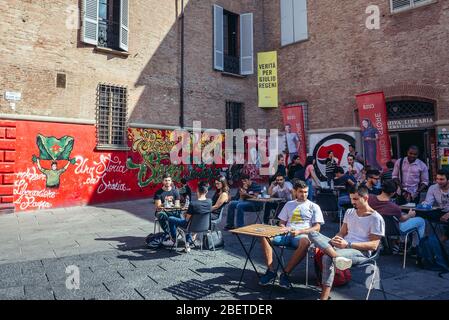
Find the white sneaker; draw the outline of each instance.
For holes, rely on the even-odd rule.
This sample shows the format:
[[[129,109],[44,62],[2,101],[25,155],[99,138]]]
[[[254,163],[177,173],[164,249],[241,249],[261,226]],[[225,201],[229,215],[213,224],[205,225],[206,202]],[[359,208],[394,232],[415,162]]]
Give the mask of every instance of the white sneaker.
[[[169,238],[169,239],[164,240],[162,243],[163,246],[167,247],[171,247],[175,245],[174,241],[173,240]]]
[[[345,270],[351,268],[352,264],[352,260],[344,257],[337,257],[333,259],[333,260],[335,267],[340,270]]]
[[[186,244],[185,248],[185,252],[188,253],[191,251],[190,245],[188,244]]]

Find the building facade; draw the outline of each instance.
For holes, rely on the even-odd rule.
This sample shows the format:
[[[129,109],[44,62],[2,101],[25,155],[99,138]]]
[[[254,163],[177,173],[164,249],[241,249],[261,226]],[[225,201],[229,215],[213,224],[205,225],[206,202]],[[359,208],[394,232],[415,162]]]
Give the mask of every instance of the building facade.
[[[257,129],[282,128],[282,117],[279,109],[258,109],[256,53],[277,50],[279,99],[281,106],[299,102],[307,106],[308,151],[319,159],[330,145],[355,143],[362,152],[355,95],[366,92],[383,91],[386,97],[393,157],[400,157],[411,142],[420,145],[424,159],[434,171],[443,164],[440,156],[449,156],[449,107],[448,48],[449,2],[430,0],[395,0],[351,1],[337,5],[325,0],[310,1],[304,0],[175,0],[169,1],[147,0],[16,1],[5,0],[0,22],[1,89],[0,108],[0,207],[20,211],[151,197],[164,172],[171,172],[178,181],[182,175],[193,181],[232,171],[225,166],[180,166],[169,162],[168,154],[173,144],[168,137],[178,127],[191,128],[194,121],[201,121],[202,128],[252,128]],[[378,8],[379,28],[367,28],[367,21]],[[257,170],[248,167],[243,169],[257,178]],[[342,146],[339,158],[344,159],[346,150]]]

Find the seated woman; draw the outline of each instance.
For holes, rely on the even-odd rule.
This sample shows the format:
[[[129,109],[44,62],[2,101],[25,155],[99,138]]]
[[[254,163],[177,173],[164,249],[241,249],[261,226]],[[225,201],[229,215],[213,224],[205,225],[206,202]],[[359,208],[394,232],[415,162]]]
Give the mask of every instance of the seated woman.
[[[170,234],[170,239],[168,244],[164,243],[165,246],[173,246],[177,238],[177,227],[186,228],[192,215],[197,215],[210,214],[212,210],[212,204],[211,200],[206,198],[208,191],[208,186],[207,182],[201,181],[198,185],[198,190],[197,194],[198,200],[194,201],[191,201],[187,212],[184,216],[178,217],[172,216],[168,218]],[[187,234],[185,248],[186,252],[190,252],[190,244],[193,244],[192,234]]]
[[[216,192],[215,193],[212,198],[212,209],[211,220],[215,220],[219,218],[220,212],[223,207],[229,202],[230,198],[230,192],[228,184],[226,178],[223,176],[219,176],[215,181]]]

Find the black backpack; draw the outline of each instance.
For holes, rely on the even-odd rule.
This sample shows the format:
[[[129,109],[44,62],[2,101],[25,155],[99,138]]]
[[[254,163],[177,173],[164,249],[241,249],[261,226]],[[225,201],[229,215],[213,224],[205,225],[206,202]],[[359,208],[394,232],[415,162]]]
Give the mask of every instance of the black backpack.
[[[157,249],[161,247],[165,234],[162,232],[161,232],[154,234],[152,233],[147,236],[145,240],[145,242],[150,249]]]

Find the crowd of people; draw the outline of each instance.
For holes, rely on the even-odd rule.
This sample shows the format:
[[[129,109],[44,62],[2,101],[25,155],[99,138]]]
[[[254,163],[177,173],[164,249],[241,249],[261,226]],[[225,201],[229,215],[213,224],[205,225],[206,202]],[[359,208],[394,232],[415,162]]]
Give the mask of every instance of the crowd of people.
[[[196,201],[191,199],[191,191],[184,180],[180,189],[175,188],[170,176],[165,174],[162,187],[155,195],[156,216],[165,236],[164,245],[173,246],[177,238],[176,231],[177,226],[186,227],[191,216],[197,214],[211,214],[211,219],[217,219],[227,204],[225,231],[245,226],[245,212],[261,211],[262,207],[260,203],[251,200],[266,192],[268,196],[283,199],[283,205],[267,203],[262,221],[268,225],[275,218],[279,226],[285,228],[285,234],[271,239],[272,245],[292,247],[295,251],[279,278],[279,285],[286,288],[291,288],[290,274],[298,263],[304,258],[311,244],[323,251],[322,289],[321,300],[329,299],[336,269],[345,270],[370,258],[374,251],[378,250],[381,239],[385,236],[385,224],[383,216],[396,216],[401,232],[414,229],[419,230],[412,244],[415,248],[425,236],[426,222],[423,218],[416,216],[416,212],[412,208],[405,214],[399,205],[406,203],[419,203],[421,195],[429,185],[428,169],[422,161],[418,159],[419,149],[414,146],[410,147],[405,157],[387,164],[387,169],[383,172],[362,164],[363,160],[351,145],[346,167],[339,166],[339,162],[330,151],[326,167],[327,187],[340,186],[338,204],[345,212],[340,231],[330,239],[319,232],[324,220],[320,206],[314,202],[317,190],[322,187],[315,171],[314,157],[308,157],[305,167],[300,163],[298,155],[293,155],[290,165],[285,166],[283,154],[278,157],[279,165],[276,174],[271,178],[267,189],[244,174],[241,178],[241,186],[233,197],[225,177],[220,176],[214,180],[215,192],[211,199],[206,198],[210,188],[207,182],[199,182]],[[430,186],[422,203],[431,206],[436,205],[445,213],[441,218],[442,223],[449,221],[449,173],[441,169],[436,175],[436,184]],[[260,285],[267,285],[275,281],[278,276],[274,269],[272,248],[266,239],[262,239],[262,251],[265,258],[267,270],[260,280]],[[167,201],[176,205],[187,202],[186,214],[181,214],[182,211],[166,210]],[[194,235],[187,235],[186,252],[195,244]],[[446,227],[442,241],[449,239],[449,227]],[[394,244],[395,251],[400,251],[400,241]]]

